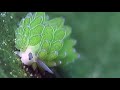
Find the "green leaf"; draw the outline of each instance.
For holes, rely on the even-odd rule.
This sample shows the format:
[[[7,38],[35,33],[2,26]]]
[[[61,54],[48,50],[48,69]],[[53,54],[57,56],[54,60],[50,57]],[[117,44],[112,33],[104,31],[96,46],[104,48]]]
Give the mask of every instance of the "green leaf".
[[[50,50],[53,51],[59,51],[63,46],[63,42],[62,41],[59,41],[52,43]]]
[[[33,16],[33,18],[30,24],[30,25],[32,28],[38,25],[39,25],[45,21],[45,13],[41,12],[36,12]]]
[[[41,35],[43,30],[44,30],[44,26],[43,25],[39,25],[30,30],[31,36],[40,35]]]
[[[71,34],[72,28],[68,26],[64,26],[64,30],[66,31],[66,36],[64,37],[67,37]]]
[[[15,32],[16,37],[19,35],[24,35],[24,31],[23,27],[21,27],[17,28],[17,30]]]
[[[30,35],[30,28],[29,27],[25,27],[24,29],[24,33],[23,31],[25,37],[28,37],[29,39]]]
[[[51,45],[49,41],[43,41],[42,46],[41,48],[47,50],[45,51],[49,52]]]
[[[30,38],[29,41],[29,45],[32,45],[33,46],[38,44],[38,42],[39,44],[41,39],[40,36],[34,36]]]
[[[46,26],[44,30],[42,35],[43,39],[43,40],[52,41],[53,39],[53,29],[51,27],[47,26]]]
[[[65,50],[61,50],[59,53],[59,54],[58,58],[62,58],[61,59],[65,58],[68,54]]]
[[[24,27],[30,24],[30,17],[26,17],[24,21],[23,27],[24,25]]]
[[[20,39],[16,39],[15,42],[15,47],[19,49],[21,49],[22,48],[21,43],[21,39],[19,38]]]
[[[27,43],[27,38],[25,37],[23,37],[21,43],[22,45],[22,42],[25,46]]]
[[[45,49],[41,49],[43,50],[40,50],[39,54],[39,58],[42,60],[45,60],[47,55],[47,51]]]
[[[55,59],[55,57],[56,59],[58,55],[58,51],[53,51],[49,53],[46,59],[50,61]]]
[[[60,17],[59,18],[55,18],[49,21],[48,20],[49,25],[50,25],[55,29],[61,29],[59,28],[63,27],[64,23],[64,18]]]
[[[62,40],[65,38],[66,32],[65,30],[61,29],[60,30],[56,30],[55,34],[54,35],[54,39],[55,41]]]
[[[67,39],[67,41],[66,39],[62,48],[59,52],[59,57],[58,55],[57,59],[61,58],[63,61],[63,59],[67,61],[62,62],[64,63],[62,64],[66,64],[66,62],[69,62],[69,64],[71,60],[71,63],[73,59],[74,60],[77,58],[71,55],[73,54],[74,55],[73,47],[76,43],[76,40],[72,39]],[[67,59],[70,55],[71,59],[69,60]],[[76,56],[76,53],[75,54]],[[65,58],[66,59],[64,59],[64,58]]]

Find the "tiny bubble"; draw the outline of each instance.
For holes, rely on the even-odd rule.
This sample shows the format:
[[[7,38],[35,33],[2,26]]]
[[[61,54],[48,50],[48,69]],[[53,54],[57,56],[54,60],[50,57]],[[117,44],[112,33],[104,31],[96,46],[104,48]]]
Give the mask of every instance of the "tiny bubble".
[[[61,62],[63,61],[59,61],[59,64],[63,63]]]
[[[11,57],[12,56],[8,57],[11,58]]]
[[[26,72],[25,74],[24,72],[24,76],[27,76]]]
[[[8,31],[8,29],[5,30]]]
[[[10,16],[11,19],[13,19],[13,16]]]
[[[34,75],[30,74],[31,77]]]
[[[25,66],[22,67],[25,69]]]
[[[12,72],[9,73],[12,75]]]
[[[28,71],[28,68],[26,68],[26,71]]]

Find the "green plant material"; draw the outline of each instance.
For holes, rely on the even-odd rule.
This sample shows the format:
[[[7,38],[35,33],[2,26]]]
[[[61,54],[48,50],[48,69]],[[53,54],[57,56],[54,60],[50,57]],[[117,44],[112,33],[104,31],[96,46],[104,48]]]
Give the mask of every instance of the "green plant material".
[[[36,56],[37,57],[42,60],[49,66],[54,65],[50,63],[57,63],[60,59],[62,63],[60,64],[63,65],[72,62],[78,58],[78,53],[76,52],[75,51],[74,47],[76,43],[75,44],[75,40],[71,39],[70,35],[72,30],[69,26],[65,26],[64,23],[64,18],[60,17],[49,20],[48,16],[46,16],[44,12],[36,12],[34,13],[28,13],[25,18],[23,18],[19,24],[19,26],[15,32],[16,39],[15,43],[17,50],[18,48],[21,52],[25,52],[28,47],[31,46],[32,46],[32,50],[33,52]]]
[[[23,69],[22,70],[21,61],[18,59],[17,59],[14,53],[14,38],[15,40],[14,31],[15,27],[16,29],[16,24],[18,21],[18,19],[15,19],[15,18],[14,14],[16,13],[5,12],[1,12],[0,15],[0,37],[1,35],[0,40],[0,78],[8,78],[27,77],[27,76]]]

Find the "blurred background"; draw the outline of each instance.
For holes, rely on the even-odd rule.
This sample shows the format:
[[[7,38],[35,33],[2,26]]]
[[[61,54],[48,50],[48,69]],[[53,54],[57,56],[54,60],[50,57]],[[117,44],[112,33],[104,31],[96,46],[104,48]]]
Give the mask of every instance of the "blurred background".
[[[65,24],[71,26],[72,28],[72,32],[71,37],[77,40],[77,43],[75,47],[78,53],[80,53],[80,59],[76,60],[75,62],[70,64],[63,67],[57,67],[58,73],[62,76],[60,77],[69,78],[100,78],[115,78],[120,77],[120,13],[116,12],[112,13],[113,12],[46,12],[46,13],[51,19],[57,17],[61,17],[61,16],[65,18]],[[26,16],[27,12],[1,12],[0,15],[0,77],[23,77],[24,75],[24,70],[23,72],[20,66],[19,68],[19,62],[14,54],[14,38],[15,40],[14,32],[17,27],[18,22],[24,17]],[[21,73],[23,74],[18,74]]]

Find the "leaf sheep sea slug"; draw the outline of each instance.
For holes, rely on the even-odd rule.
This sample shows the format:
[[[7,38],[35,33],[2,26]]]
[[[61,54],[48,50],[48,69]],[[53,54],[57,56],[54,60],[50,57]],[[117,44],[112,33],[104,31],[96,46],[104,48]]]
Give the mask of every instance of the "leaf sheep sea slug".
[[[19,51],[14,52],[21,57],[21,61],[26,65],[31,65],[34,63],[36,63],[45,70],[51,73],[53,73],[49,68],[49,67],[53,67],[59,65],[63,65],[72,62],[76,59],[77,59],[79,55],[74,48],[73,48],[76,43],[76,40],[75,40],[70,37],[71,31],[71,27],[64,25],[64,18],[60,17],[49,20],[49,17],[43,12],[37,12],[33,13],[28,13],[25,18],[23,18],[19,24],[19,26],[15,32],[15,38],[16,36],[15,42],[15,46]]]

